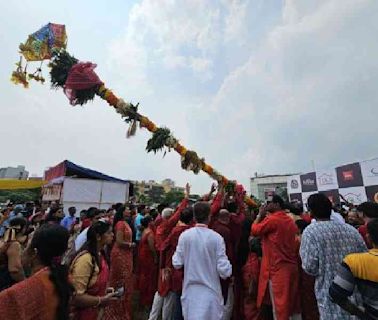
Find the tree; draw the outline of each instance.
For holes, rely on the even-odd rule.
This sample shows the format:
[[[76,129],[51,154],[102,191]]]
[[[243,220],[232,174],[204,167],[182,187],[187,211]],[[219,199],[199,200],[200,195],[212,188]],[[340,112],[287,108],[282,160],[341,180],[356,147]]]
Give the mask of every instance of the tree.
[[[35,201],[40,199],[41,195],[41,188],[36,188],[34,189],[27,189],[5,190],[0,190],[0,203],[7,202],[5,201],[9,200],[14,203],[24,203],[30,201]]]
[[[149,205],[153,204],[152,203],[151,199],[147,196],[143,194],[139,196],[138,197],[138,202],[144,204]]]
[[[148,197],[152,202],[153,203],[162,203],[163,198],[164,194],[164,188],[161,186],[152,186],[151,190],[149,192]]]
[[[169,204],[169,205],[174,203],[178,203],[182,201],[184,197],[185,196],[183,192],[174,190],[172,190],[165,194],[163,202]]]

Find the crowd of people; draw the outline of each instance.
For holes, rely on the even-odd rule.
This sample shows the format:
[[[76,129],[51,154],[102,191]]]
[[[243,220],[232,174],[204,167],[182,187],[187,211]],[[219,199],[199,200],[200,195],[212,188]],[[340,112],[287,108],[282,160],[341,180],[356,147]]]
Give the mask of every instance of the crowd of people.
[[[356,206],[346,203],[343,209],[334,206],[322,192],[309,197],[306,213],[299,203],[286,203],[276,194],[258,208],[247,208],[244,202],[245,192],[241,184],[231,189],[219,184],[218,189],[213,185],[209,193],[196,202],[190,199],[190,186],[186,185],[184,200],[175,207],[164,204],[151,208],[143,204],[119,203],[106,210],[91,207],[78,213],[75,207],[67,208],[67,216],[59,205],[51,205],[46,211],[37,204],[17,205],[10,204],[0,212],[0,318],[13,320],[52,319],[98,320],[130,320],[143,315],[150,320],[239,320],[301,319],[305,320],[362,319],[378,319],[378,203],[366,202]]]

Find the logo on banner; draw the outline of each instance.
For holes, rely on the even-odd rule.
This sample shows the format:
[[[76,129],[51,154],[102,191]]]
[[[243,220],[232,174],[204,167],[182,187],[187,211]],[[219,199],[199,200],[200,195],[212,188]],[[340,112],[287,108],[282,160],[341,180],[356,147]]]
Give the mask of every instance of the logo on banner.
[[[325,174],[320,175],[318,179],[319,183],[319,185],[333,185],[334,183],[334,179],[332,175],[333,174],[329,174],[323,173]]]
[[[316,173],[314,172],[313,172],[303,175],[300,176],[302,188],[302,192],[312,192],[317,191]]]
[[[290,194],[290,201],[293,202],[302,204],[302,194],[300,193],[292,193],[294,194]]]
[[[340,167],[336,168],[338,184],[339,188],[346,188],[362,186],[364,185],[362,175],[361,168],[359,163],[353,163]]]
[[[350,171],[343,171],[342,174],[344,181],[353,181],[354,177],[353,170],[348,170]]]
[[[313,179],[308,178],[304,180],[303,179],[303,184],[307,186],[311,186],[315,185],[315,180]]]
[[[291,188],[294,189],[298,189],[299,185],[298,181],[294,179],[292,180],[291,181]]]
[[[348,193],[344,195],[344,198],[349,202],[353,204],[355,203],[356,204],[361,203],[363,201],[362,196],[362,194],[350,193]]]
[[[377,177],[378,175],[378,168],[371,168],[370,173],[371,173],[371,177]]]

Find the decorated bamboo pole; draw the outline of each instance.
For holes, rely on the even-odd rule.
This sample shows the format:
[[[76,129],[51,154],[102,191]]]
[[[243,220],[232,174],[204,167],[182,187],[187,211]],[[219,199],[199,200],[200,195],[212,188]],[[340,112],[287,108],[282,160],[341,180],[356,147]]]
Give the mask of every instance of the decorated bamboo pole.
[[[189,150],[184,146],[173,136],[168,128],[160,128],[147,117],[138,112],[138,107],[119,98],[109,89],[103,83],[94,71],[96,65],[89,62],[80,62],[65,50],[67,40],[64,25],[49,23],[36,32],[30,35],[25,43],[20,45],[20,52],[27,61],[37,61],[50,60],[49,66],[50,68],[51,84],[53,88],[63,88],[64,92],[70,101],[71,105],[82,105],[93,99],[97,95],[103,99],[119,113],[125,121],[130,124],[127,134],[128,138],[135,135],[138,123],[141,128],[145,128],[153,134],[148,141],[146,148],[148,152],[162,150],[169,151],[173,148],[181,157],[181,165],[183,169],[193,171],[196,175],[202,170],[219,183],[236,190],[236,182],[230,180],[221,174],[199,157],[195,151]],[[21,83],[26,89],[29,85],[29,79],[44,83],[41,66],[33,73],[28,74],[26,69],[22,65],[22,59],[16,64],[17,68],[12,74],[11,80],[15,83]],[[256,202],[245,194],[244,199],[247,205],[256,206]]]

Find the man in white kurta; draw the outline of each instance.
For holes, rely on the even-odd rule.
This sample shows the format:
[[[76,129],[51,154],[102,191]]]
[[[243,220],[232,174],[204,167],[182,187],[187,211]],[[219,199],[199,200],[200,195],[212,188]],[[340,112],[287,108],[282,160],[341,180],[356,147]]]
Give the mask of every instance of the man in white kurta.
[[[185,320],[221,320],[224,310],[224,302],[221,289],[220,278],[225,279],[231,276],[232,272],[232,266],[225,253],[225,244],[223,238],[217,233],[207,227],[210,206],[205,202],[201,202],[194,205],[194,214],[197,224],[192,228],[182,233],[179,239],[177,247],[172,260],[173,265],[176,269],[184,267],[184,278],[182,295],[181,299],[182,305],[183,316]]]

